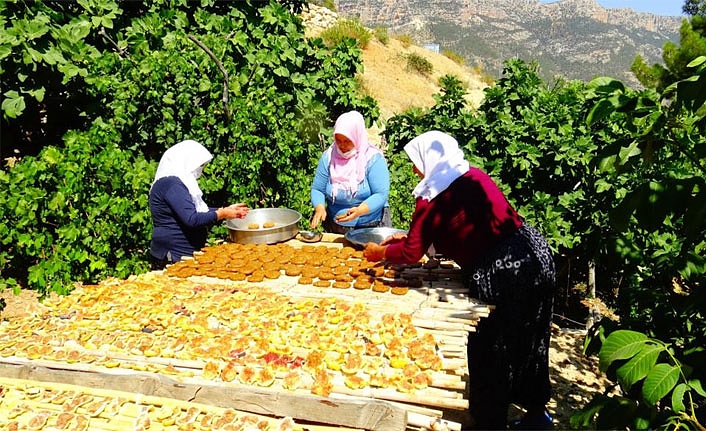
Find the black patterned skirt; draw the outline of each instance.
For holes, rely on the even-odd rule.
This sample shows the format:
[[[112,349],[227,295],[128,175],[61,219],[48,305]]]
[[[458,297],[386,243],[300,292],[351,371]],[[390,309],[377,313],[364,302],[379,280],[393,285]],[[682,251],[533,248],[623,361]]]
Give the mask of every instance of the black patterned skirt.
[[[551,394],[548,366],[549,342],[556,274],[553,258],[547,243],[541,234],[531,226],[523,225],[518,232],[499,245],[468,273],[471,296],[495,307],[488,317],[480,319],[476,332],[470,334],[468,348],[470,399],[470,412],[477,429],[505,429],[509,404],[514,403],[530,408],[542,407],[549,401]]]

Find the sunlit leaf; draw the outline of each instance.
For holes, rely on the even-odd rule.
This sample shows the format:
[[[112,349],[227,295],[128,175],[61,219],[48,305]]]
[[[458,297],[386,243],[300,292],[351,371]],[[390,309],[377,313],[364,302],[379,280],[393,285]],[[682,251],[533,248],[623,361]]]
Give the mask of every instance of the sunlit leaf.
[[[699,56],[687,64],[687,67],[692,68],[694,68],[706,63],[706,56]]]
[[[4,115],[10,118],[16,118],[23,112],[26,106],[24,98],[16,91],[12,90],[5,93],[5,98],[2,103],[2,108]]]
[[[601,370],[604,371],[615,361],[630,358],[640,352],[648,339],[646,335],[638,332],[627,330],[619,330],[612,333],[608,336],[603,344],[599,353],[599,365]]]
[[[677,385],[672,393],[671,401],[672,409],[678,413],[686,410],[684,403],[684,395],[689,388],[689,386],[685,383],[681,383]]]
[[[679,377],[679,368],[665,363],[661,363],[656,365],[648,374],[645,379],[642,389],[642,394],[646,401],[652,404],[656,403],[668,394],[676,385]]]
[[[623,388],[627,391],[636,383],[646,377],[648,373],[656,363],[660,353],[665,350],[662,346],[648,343],[643,345],[642,349],[634,356],[617,370],[617,375]]]
[[[696,391],[701,396],[706,398],[706,389],[705,391],[700,380],[693,379],[688,382],[690,387]]]

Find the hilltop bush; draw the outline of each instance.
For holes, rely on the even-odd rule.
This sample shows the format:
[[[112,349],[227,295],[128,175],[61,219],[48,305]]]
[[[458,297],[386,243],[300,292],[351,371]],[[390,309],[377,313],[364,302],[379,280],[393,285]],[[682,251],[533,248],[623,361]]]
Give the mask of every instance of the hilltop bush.
[[[343,20],[339,20],[333,25],[322,32],[319,36],[330,46],[339,44],[346,38],[355,40],[358,47],[364,49],[369,43],[371,36],[370,32],[358,19],[345,19]]]
[[[401,42],[401,43],[404,48],[408,48],[409,46],[414,45],[414,42],[413,37],[407,34],[400,34],[402,35],[398,35],[394,36],[394,38]]]
[[[382,26],[378,26],[373,29],[373,34],[377,40],[383,44],[383,45],[387,45],[389,42],[389,36],[387,27]]]
[[[433,72],[433,66],[431,62],[424,57],[415,53],[411,53],[406,56],[406,61],[407,69],[421,74],[426,76]]]

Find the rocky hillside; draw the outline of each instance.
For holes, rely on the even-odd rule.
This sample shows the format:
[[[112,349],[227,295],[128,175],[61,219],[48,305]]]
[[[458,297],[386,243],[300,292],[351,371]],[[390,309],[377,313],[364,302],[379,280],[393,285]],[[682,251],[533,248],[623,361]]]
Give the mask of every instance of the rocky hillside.
[[[441,50],[449,50],[462,56],[472,65],[481,64],[494,76],[499,76],[504,59],[519,57],[527,61],[537,61],[541,67],[541,74],[549,81],[558,76],[574,79],[589,80],[596,76],[612,76],[630,85],[638,85],[629,68],[635,56],[639,54],[650,63],[661,63],[662,46],[668,41],[678,42],[681,17],[667,17],[635,12],[630,9],[605,9],[594,0],[561,0],[551,3],[542,3],[534,0],[336,0],[339,14],[348,18],[358,18],[369,27],[386,26],[392,34],[408,34],[414,37],[418,44],[437,44]]]
[[[433,106],[435,102],[432,96],[440,92],[439,78],[445,75],[453,75],[465,84],[469,106],[477,107],[484,96],[483,90],[487,87],[479,75],[468,67],[460,64],[441,54],[433,52],[416,45],[406,46],[398,40],[390,38],[387,44],[382,44],[373,37],[362,52],[363,62],[363,72],[360,79],[364,91],[376,100],[380,107],[381,119],[385,120],[410,108],[424,108]],[[332,25],[339,19],[339,15],[325,8],[312,5],[302,15],[308,37],[319,35],[321,31]],[[406,58],[411,53],[421,56],[432,64],[432,72],[426,75],[407,69]]]

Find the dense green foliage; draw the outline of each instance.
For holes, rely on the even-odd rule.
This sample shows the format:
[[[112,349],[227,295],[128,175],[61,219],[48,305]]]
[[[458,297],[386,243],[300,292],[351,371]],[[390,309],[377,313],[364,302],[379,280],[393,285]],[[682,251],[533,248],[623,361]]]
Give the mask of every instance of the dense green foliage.
[[[689,15],[694,16],[706,16],[706,2],[703,0],[685,0],[683,7],[683,12]]]
[[[305,4],[299,0],[230,2],[166,0],[145,3],[83,0],[76,2],[0,1],[0,67],[3,79],[3,157],[8,155],[4,133],[22,157],[0,170],[0,242],[0,285],[22,285],[43,292],[69,292],[73,282],[94,282],[109,276],[123,277],[146,270],[150,228],[147,195],[159,157],[166,148],[183,139],[198,139],[215,155],[201,180],[207,203],[216,206],[242,200],[253,207],[284,206],[309,214],[309,187],[318,156],[330,139],[332,121],[344,110],[359,109],[369,121],[378,118],[374,100],[358,97],[355,78],[360,66],[358,39],[344,36],[329,46],[321,39],[305,40],[297,13]],[[467,109],[463,85],[456,77],[443,76],[435,107],[410,110],[389,120],[385,132],[391,180],[390,202],[395,226],[406,227],[415,205],[410,193],[417,180],[402,147],[417,134],[437,128],[456,137],[472,163],[493,176],[524,218],[545,233],[555,252],[560,276],[559,308],[578,301],[572,288],[585,282],[588,268],[596,264],[598,297],[621,317],[620,326],[610,321],[596,326],[587,346],[600,354],[601,366],[622,389],[620,396],[599,396],[573,420],[573,426],[607,428],[703,427],[706,372],[706,293],[704,289],[706,265],[706,57],[685,59],[683,74],[664,87],[636,91],[611,78],[544,84],[535,65],[516,60],[506,62],[502,77],[488,91],[478,110]],[[217,227],[210,239],[224,237],[223,227]]]
[[[125,4],[127,11],[108,0],[88,0],[67,6],[61,2],[4,2],[0,4],[3,20],[0,54],[3,77],[18,74],[3,98],[3,128],[19,131],[35,128],[36,114],[52,107],[45,117],[61,119],[64,114],[86,126],[41,142],[43,149],[0,172],[3,193],[0,197],[0,229],[4,232],[0,257],[3,285],[20,284],[41,291],[70,291],[72,282],[93,282],[110,275],[122,277],[145,270],[151,228],[147,195],[159,157],[166,148],[186,138],[202,142],[214,155],[201,184],[207,202],[214,207],[238,201],[254,207],[286,206],[308,214],[310,180],[332,122],[344,110],[357,109],[370,119],[378,117],[374,101],[356,96],[354,78],[360,64],[360,51],[352,39],[328,49],[320,39],[304,40],[301,23],[296,14],[303,2],[200,2],[171,1]],[[39,94],[68,94],[61,109],[43,103]],[[31,135],[18,133],[17,146],[36,144]],[[65,50],[62,63],[50,56],[54,45]],[[214,236],[224,236],[223,227],[214,229]]]
[[[13,149],[22,154],[35,154],[45,146],[55,144],[67,129],[84,127],[87,121],[79,115],[90,103],[83,90],[85,77],[88,73],[88,67],[99,55],[100,36],[97,29],[112,27],[117,7],[114,2],[101,2],[96,5],[92,16],[76,2],[59,2],[49,7],[40,2],[27,6],[24,2],[2,1],[0,5],[0,72],[2,76],[2,147],[0,151],[2,158],[13,155]],[[98,21],[93,25],[93,15]]]
[[[409,160],[405,171],[401,149],[411,138],[424,131],[438,128],[456,137],[470,160],[493,176],[525,219],[545,233],[556,253],[560,281],[568,287],[585,283],[589,263],[597,266],[598,296],[621,317],[621,326],[642,332],[638,345],[625,356],[613,356],[605,352],[629,348],[631,337],[609,336],[600,353],[606,370],[623,365],[622,371],[608,375],[625,384],[623,397],[600,397],[573,421],[575,426],[588,426],[595,420],[601,429],[654,427],[666,423],[692,425],[704,422],[702,382],[706,381],[706,356],[702,347],[706,344],[705,296],[706,198],[705,80],[703,58],[691,64],[692,76],[660,94],[651,90],[635,91],[612,79],[602,77],[589,83],[559,81],[552,89],[546,87],[535,72],[535,67],[516,60],[507,62],[503,77],[486,92],[486,97],[477,112],[464,109],[463,89],[453,77],[446,77],[436,106],[428,110],[412,110],[389,120],[386,131],[393,180],[409,192],[413,182]],[[392,195],[401,226],[410,220],[413,203]],[[600,349],[600,341],[616,326],[611,322],[601,322],[592,345]],[[567,299],[559,290],[557,307]],[[655,383],[664,371],[670,379]]]
[[[704,277],[706,270],[706,111],[706,57],[700,57],[687,64],[692,75],[671,85],[656,97],[652,92],[636,93],[626,90],[620,82],[606,79],[593,83],[596,101],[588,115],[588,123],[603,132],[610,123],[619,127],[613,139],[604,133],[598,134],[599,144],[606,149],[599,162],[603,170],[634,179],[624,198],[613,209],[611,220],[630,242],[621,249],[631,281],[618,297],[623,327],[636,329],[642,333],[616,331],[605,337],[612,325],[596,327],[596,340],[603,341],[600,351],[601,364],[620,385],[625,396],[597,400],[587,409],[588,415],[579,418],[584,423],[597,412],[600,425],[612,427],[629,426],[637,428],[652,427],[656,424],[672,427],[703,428],[706,373],[706,333]]]
[[[654,64],[649,67],[643,57],[639,55],[633,60],[631,69],[642,85],[648,88],[656,89],[661,92],[674,82],[687,78],[692,74],[688,65],[691,61],[699,56],[706,55],[706,33],[693,23],[704,22],[706,18],[702,17],[696,17],[690,21],[684,20],[680,29],[680,43],[666,42],[663,47],[662,57],[664,64]]]

